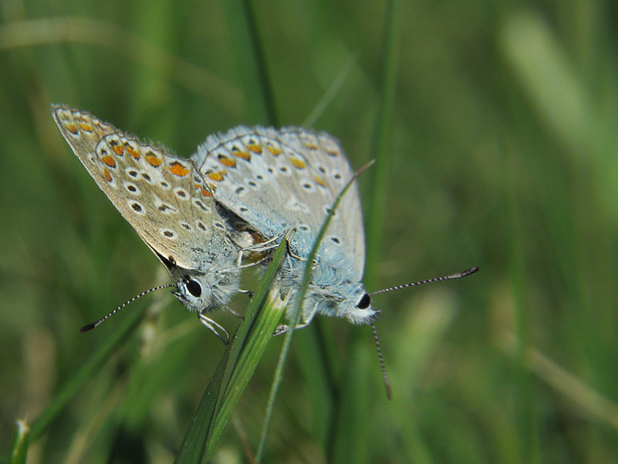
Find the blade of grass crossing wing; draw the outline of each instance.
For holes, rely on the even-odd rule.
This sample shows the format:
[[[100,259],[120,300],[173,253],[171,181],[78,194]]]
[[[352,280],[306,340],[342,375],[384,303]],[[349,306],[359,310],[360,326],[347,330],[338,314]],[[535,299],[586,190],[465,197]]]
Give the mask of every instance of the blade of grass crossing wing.
[[[270,288],[286,252],[287,244],[284,239],[276,251],[253,299],[242,323],[233,337],[232,342],[218,366],[209,384],[197,409],[190,427],[186,434],[175,462],[179,464],[207,462],[215,449],[219,439],[232,414],[240,397],[252,376],[267,344],[276,328],[283,313],[287,302],[280,299],[278,287]]]
[[[302,283],[298,291],[294,297],[294,306],[291,321],[289,321],[289,327],[286,333],[270,393],[261,437],[256,456],[256,462],[261,462],[272,416],[274,409],[274,403],[280,385],[282,380],[283,372],[289,352],[294,331],[300,320],[302,303],[311,278],[314,263],[320,245],[330,222],[341,200],[349,188],[361,173],[375,162],[371,161],[357,171],[337,196],[318,233],[304,269]]]

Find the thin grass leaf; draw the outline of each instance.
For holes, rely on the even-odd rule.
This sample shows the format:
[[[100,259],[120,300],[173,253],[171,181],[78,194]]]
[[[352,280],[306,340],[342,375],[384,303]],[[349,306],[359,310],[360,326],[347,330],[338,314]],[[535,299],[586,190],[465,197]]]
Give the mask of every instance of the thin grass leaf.
[[[261,437],[256,456],[256,462],[261,462],[273,412],[274,412],[274,404],[278,390],[283,378],[283,373],[291,345],[293,334],[300,321],[302,310],[302,305],[313,271],[313,267],[321,243],[332,218],[341,200],[347,191],[360,174],[373,164],[373,160],[355,173],[337,196],[326,217],[318,233],[315,241],[307,260],[303,273],[303,277],[301,285],[294,297],[294,303],[292,315],[288,330],[287,330],[279,359],[270,393]]]
[[[29,443],[30,428],[24,420],[17,420],[14,430],[10,455],[8,461],[9,464],[26,464],[27,460],[27,455]]]
[[[210,434],[211,426],[214,415],[217,402],[217,398],[221,395],[221,384],[229,356],[229,350],[226,350],[220,361],[202,398],[194,416],[191,425],[186,433],[178,453],[175,460],[175,464],[198,463],[202,462],[207,439]]]
[[[211,455],[222,432],[254,372],[261,357],[284,313],[289,300],[280,298],[280,289],[275,285],[268,294],[266,299],[258,308],[258,317],[253,325],[245,343],[237,364],[231,372],[232,375],[226,390],[227,395],[218,413],[218,420],[213,428],[212,437],[208,445],[207,456]]]
[[[358,57],[356,54],[352,54],[345,63],[335,79],[331,84],[327,90],[308,116],[305,119],[301,125],[303,127],[313,127],[315,123],[338,94],[343,85],[350,75],[353,67],[356,63]]]
[[[538,439],[538,426],[539,420],[537,407],[534,400],[535,394],[535,382],[525,364],[524,344],[528,342],[531,336],[530,329],[530,315],[533,309],[528,306],[528,299],[526,295],[525,245],[521,233],[525,214],[516,193],[517,180],[510,173],[515,171],[508,170],[504,173],[509,177],[505,181],[511,186],[507,200],[507,209],[512,226],[510,245],[510,257],[509,261],[513,303],[513,320],[518,335],[525,343],[517,345],[516,383],[518,387],[516,391],[518,404],[515,421],[520,431],[520,436],[525,438],[526,446],[521,448],[519,452],[526,462],[536,463],[540,462],[541,451]],[[515,154],[512,150],[508,150],[506,154],[509,163],[516,163]]]
[[[254,297],[242,323],[233,338],[232,342],[219,364],[206,390],[194,416],[192,424],[186,434],[175,462],[179,464],[207,462],[216,448],[218,441],[234,410],[239,399],[251,378],[267,344],[271,339],[288,302],[280,299],[278,287],[271,287],[286,252],[287,236],[278,247]]]
[[[377,161],[371,188],[371,202],[368,206],[366,263],[364,281],[368,289],[375,286],[378,259],[382,243],[388,174],[392,155],[390,147],[398,70],[401,29],[401,6],[399,0],[388,1],[385,23],[385,36],[382,55],[384,59],[382,66],[381,87],[377,90],[380,97],[378,105],[372,155]],[[356,341],[361,334],[358,330],[350,342],[349,360],[346,364],[344,376],[347,381],[339,402],[333,413],[333,429],[330,434],[330,441],[327,445],[327,458],[329,462],[363,462],[367,459],[368,436],[370,424],[371,404],[367,400],[370,395],[369,384],[361,373],[367,370],[365,355]]]
[[[278,122],[271,84],[268,74],[266,61],[261,38],[259,34],[255,12],[250,0],[230,0],[223,3],[227,17],[230,33],[230,37],[238,63],[238,73],[241,79],[247,103],[248,117],[247,123],[259,123],[263,124],[266,122],[277,127]]]
[[[133,308],[122,320],[118,327],[113,330],[102,345],[89,357],[85,363],[72,377],[64,386],[62,390],[55,396],[54,400],[38,418],[34,422],[31,428],[30,439],[33,443],[45,433],[52,422],[59,414],[73,397],[82,387],[85,383],[89,381],[96,372],[98,372],[109,357],[134,330],[141,321],[147,305],[142,305],[141,307]]]
[[[386,33],[384,42],[381,87],[378,91],[380,96],[376,117],[376,127],[372,146],[373,150],[372,155],[376,161],[376,169],[372,176],[371,201],[368,210],[367,245],[366,269],[364,281],[367,286],[371,287],[375,280],[375,273],[382,237],[386,201],[387,179],[390,166],[389,160],[392,156],[392,150],[390,149],[394,106],[398,72],[401,28],[400,0],[391,0],[388,4],[388,12],[385,23],[385,29]]]

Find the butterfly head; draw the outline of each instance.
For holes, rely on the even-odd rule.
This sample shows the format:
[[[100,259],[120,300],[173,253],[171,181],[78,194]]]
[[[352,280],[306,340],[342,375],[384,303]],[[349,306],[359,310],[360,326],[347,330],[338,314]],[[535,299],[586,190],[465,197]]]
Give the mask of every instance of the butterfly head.
[[[352,324],[373,324],[379,317],[380,311],[373,308],[369,294],[366,291],[363,284],[359,283],[353,286],[352,296],[347,298],[341,302],[341,307],[342,315],[348,319]]]
[[[374,323],[379,318],[379,310],[374,309],[371,303],[371,299],[369,295],[366,291],[362,283],[354,283],[349,281],[345,281],[336,285],[322,285],[314,287],[312,292],[313,300],[317,306],[317,312],[325,315],[343,317],[347,319],[352,323],[361,325]]]
[[[173,278],[177,290],[172,292],[188,310],[200,313],[205,313],[212,309],[227,304],[238,290],[240,277],[240,270],[235,267],[222,270],[215,263],[206,261],[202,263],[198,269],[187,269],[180,266],[172,256],[166,258],[154,251]]]
[[[213,268],[205,271],[189,271],[178,268],[179,274],[173,276],[175,280],[176,291],[172,292],[188,310],[203,313],[207,312],[211,309],[227,304],[237,290],[239,285],[239,273],[231,271],[225,272],[217,270]]]

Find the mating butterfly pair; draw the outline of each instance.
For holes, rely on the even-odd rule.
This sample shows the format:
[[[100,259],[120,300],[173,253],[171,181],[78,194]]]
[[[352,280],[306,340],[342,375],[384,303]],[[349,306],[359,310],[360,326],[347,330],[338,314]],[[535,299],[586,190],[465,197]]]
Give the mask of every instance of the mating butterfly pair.
[[[293,291],[299,287],[306,259],[312,249],[316,236],[336,197],[352,177],[353,173],[337,140],[330,135],[297,128],[274,129],[237,127],[225,134],[211,135],[190,159],[178,158],[164,148],[147,144],[88,113],[53,104],[52,115],[66,141],[102,190],[169,271],[174,281],[175,295],[189,310],[197,312],[202,322],[214,332],[224,329],[206,314],[217,307],[226,308],[233,295],[239,291],[241,262],[253,252],[270,248],[291,228],[296,231],[289,245],[289,253],[280,271],[279,280],[283,292]],[[307,325],[316,314],[344,317],[356,324],[371,324],[377,315],[361,282],[365,259],[365,245],[360,201],[357,186],[354,182],[342,199],[319,249],[313,275],[302,306],[301,325]]]

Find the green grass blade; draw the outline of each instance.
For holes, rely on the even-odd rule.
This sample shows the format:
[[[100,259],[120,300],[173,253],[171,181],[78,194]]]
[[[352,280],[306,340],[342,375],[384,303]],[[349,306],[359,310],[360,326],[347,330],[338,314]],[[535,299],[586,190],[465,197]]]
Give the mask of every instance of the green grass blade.
[[[229,349],[221,359],[205,392],[193,418],[191,425],[184,438],[178,454],[174,462],[178,464],[183,463],[199,463],[203,461],[203,456],[206,445],[206,440],[210,433],[217,403],[217,399],[221,394],[223,377],[229,356]]]
[[[223,3],[227,17],[230,33],[230,38],[235,51],[238,65],[238,73],[242,81],[241,85],[246,97],[249,120],[245,123],[268,123],[276,126],[278,122],[271,85],[268,74],[262,42],[258,30],[255,11],[249,0],[230,0]]]
[[[285,335],[284,341],[276,370],[274,379],[269,398],[266,415],[256,457],[256,462],[261,462],[274,408],[274,402],[283,377],[283,372],[291,346],[292,339],[295,328],[299,324],[302,312],[302,304],[312,275],[313,265],[316,258],[321,243],[332,218],[341,200],[347,191],[361,173],[373,164],[373,160],[354,174],[338,195],[330,209],[320,229],[307,260],[303,273],[303,277],[302,282],[297,294],[294,295],[294,303],[291,321],[289,321],[289,328]]]
[[[11,451],[8,461],[9,464],[26,464],[27,460],[27,455],[29,443],[30,429],[26,422],[21,420],[18,420],[14,428]]]
[[[355,65],[358,58],[355,54],[350,56],[335,79],[310,113],[301,124],[302,127],[313,127],[321,115],[324,114],[329,105],[331,104],[349,77],[354,65]]]
[[[387,180],[392,152],[390,148],[399,60],[399,52],[401,36],[401,6],[399,0],[392,0],[388,3],[385,21],[385,36],[382,55],[384,60],[382,66],[382,74],[378,93],[380,97],[378,105],[372,155],[376,158],[376,169],[373,175],[371,190],[371,202],[368,206],[366,265],[364,281],[367,288],[375,288],[377,265],[383,238],[384,214],[386,207]],[[327,447],[329,462],[362,462],[366,459],[372,407],[365,399],[371,396],[369,383],[362,374],[366,369],[367,362],[364,350],[356,340],[363,334],[357,330],[350,342],[349,359],[346,363],[344,378],[348,380],[342,393],[338,407],[334,410],[331,440]]]
[[[267,344],[272,339],[272,335],[285,309],[286,301],[280,300],[278,287],[270,288],[286,252],[286,240],[283,240],[273,257],[272,261],[253,299],[243,322],[234,336],[232,342],[218,366],[195,413],[192,424],[186,434],[175,463],[194,463],[207,462],[214,451],[219,439],[233,412],[239,399],[251,378]]]
[[[375,280],[375,271],[381,244],[386,201],[387,178],[390,165],[389,160],[392,153],[390,146],[398,71],[399,57],[399,45],[401,33],[400,14],[400,0],[391,0],[388,5],[388,13],[385,26],[386,34],[383,53],[384,58],[380,95],[376,117],[376,125],[373,144],[373,156],[376,160],[376,167],[373,174],[371,202],[368,209],[370,221],[367,222],[367,251],[365,279],[365,284],[371,287]]]

